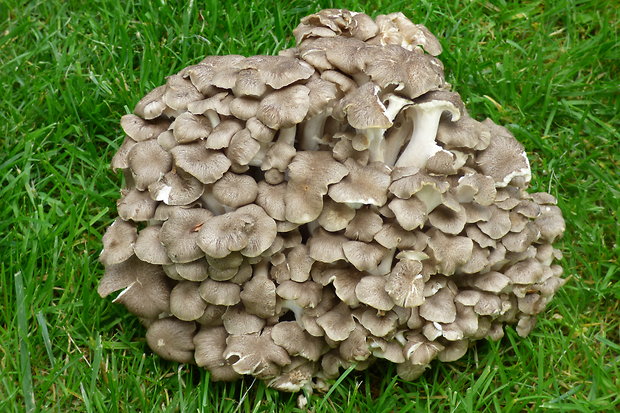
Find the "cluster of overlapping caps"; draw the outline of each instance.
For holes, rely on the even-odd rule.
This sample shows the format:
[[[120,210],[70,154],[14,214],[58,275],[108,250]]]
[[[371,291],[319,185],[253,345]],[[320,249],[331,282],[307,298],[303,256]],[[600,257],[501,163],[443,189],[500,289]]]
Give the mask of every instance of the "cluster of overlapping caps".
[[[283,391],[322,387],[344,367],[366,368],[379,358],[396,363],[398,374],[407,380],[419,376],[434,358],[448,362],[463,356],[473,340],[502,337],[504,324],[515,323],[518,334],[527,336],[539,314],[563,282],[561,266],[551,264],[561,253],[551,245],[566,227],[553,195],[527,192],[531,172],[524,149],[507,130],[488,119],[480,123],[469,116],[459,95],[445,82],[438,40],[422,25],[414,24],[400,13],[371,17],[343,10],[325,10],[304,18],[294,32],[298,45],[275,56],[212,56],[169,77],[166,84],[149,92],[121,122],[127,136],[111,164],[124,172],[127,181],[118,204],[119,217],[106,232],[101,260],[106,269],[98,290],[103,297],[122,289],[116,299],[144,322],[148,345],[163,358],[207,367],[215,380],[232,380],[252,374]]]

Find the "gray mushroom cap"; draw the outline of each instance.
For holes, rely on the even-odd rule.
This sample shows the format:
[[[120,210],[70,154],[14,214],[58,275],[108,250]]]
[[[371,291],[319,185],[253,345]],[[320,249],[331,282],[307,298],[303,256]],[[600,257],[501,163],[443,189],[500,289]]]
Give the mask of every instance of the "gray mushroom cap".
[[[384,276],[378,276],[371,275],[361,278],[355,289],[355,293],[359,301],[381,311],[390,311],[394,306],[394,302],[385,290],[386,280]]]
[[[392,123],[386,115],[386,108],[380,100],[378,96],[380,88],[372,82],[368,82],[351,91],[342,99],[338,103],[334,111],[336,114],[341,113],[338,117],[342,118],[346,117],[346,119],[351,126],[357,129],[363,130],[370,129],[386,129],[392,126]]]
[[[281,367],[290,363],[290,358],[285,349],[274,343],[271,337],[271,328],[265,328],[262,333],[243,335],[232,335],[227,338],[227,346],[224,352],[224,358],[230,363],[235,371],[240,374],[251,374],[261,378],[272,378],[279,374]]]
[[[168,256],[164,246],[159,239],[159,235],[161,226],[152,225],[145,228],[140,231],[133,247],[136,255],[140,260],[153,264],[162,265],[171,264],[172,262]]]
[[[413,50],[424,51],[434,56],[440,55],[442,49],[441,44],[424,25],[418,24],[414,24],[400,12],[390,13],[390,14],[377,16],[376,23],[378,30],[377,36],[370,41],[374,44],[397,44],[409,50]]]
[[[221,317],[224,327],[229,334],[236,335],[244,335],[257,333],[261,331],[266,324],[266,320],[252,314],[250,314],[244,310],[242,305],[238,305],[233,307],[228,307],[225,313]]]
[[[303,121],[308,111],[310,102],[309,97],[310,90],[305,86],[301,85],[294,85],[275,91],[268,95],[261,101],[256,113],[256,118],[268,127],[272,129],[279,129],[291,127]]]
[[[374,237],[383,227],[383,221],[380,215],[372,210],[371,208],[361,208],[355,211],[355,216],[346,227],[345,236],[353,240],[357,240],[368,243],[372,241]]]
[[[194,337],[193,341],[195,348],[194,358],[197,365],[209,369],[211,375],[210,379],[216,381],[232,381],[240,378],[241,376],[233,370],[223,357],[223,353],[226,347],[226,339],[228,335],[224,327],[214,327],[208,328],[202,327]]]
[[[313,67],[302,60],[291,57],[281,56],[260,56],[261,62],[252,66],[256,68],[259,76],[264,83],[275,89],[281,89],[294,83],[300,80],[304,80],[310,78],[315,71]]]
[[[312,237],[308,240],[309,256],[313,259],[320,262],[329,263],[345,259],[344,251],[342,246],[344,242],[349,241],[346,237],[329,233],[320,228],[312,234]]]
[[[245,59],[243,56],[237,55],[229,55],[225,56],[209,56],[199,63],[199,64],[187,67],[181,72],[184,77],[189,77],[192,84],[205,96],[213,94],[217,89],[214,84],[214,78],[216,74],[224,68],[229,67],[237,67],[240,62]]]
[[[157,137],[161,133],[168,129],[170,122],[164,119],[161,119],[150,121],[145,120],[138,116],[131,114],[122,116],[121,121],[121,126],[126,134],[136,142],[140,142],[150,140]]]
[[[211,218],[201,227],[197,240],[197,245],[209,256],[216,258],[222,258],[235,251],[239,251],[246,257],[256,257],[269,248],[275,239],[277,232],[275,221],[265,213],[262,208],[254,204],[250,204],[228,213]]]
[[[327,231],[334,232],[349,228],[349,224],[356,215],[356,211],[352,208],[345,204],[335,202],[330,199],[325,199],[322,211],[317,220],[320,225]]]
[[[346,203],[352,206],[365,205],[383,206],[387,200],[387,189],[390,184],[390,171],[384,164],[378,163],[372,163],[366,166],[362,166],[352,159],[348,159],[345,164],[349,172],[343,180],[331,186],[328,193],[331,199],[340,203]]]
[[[488,125],[484,123],[475,120],[465,113],[461,118],[455,121],[444,121],[439,123],[436,140],[442,143],[448,148],[466,148],[478,150],[483,150],[487,148],[491,140],[491,134]]]
[[[431,230],[430,237],[428,244],[428,249],[429,255],[434,258],[439,270],[442,274],[449,275],[453,274],[458,266],[464,264],[470,259],[473,248],[473,241],[467,237],[445,235],[439,231],[435,230]]]
[[[207,305],[199,293],[198,284],[190,281],[180,281],[172,290],[170,294],[170,312],[179,319],[185,321],[192,321],[198,319],[203,315]]]
[[[316,308],[322,300],[322,290],[320,284],[311,281],[301,282],[297,282],[290,280],[280,282],[276,289],[276,294],[284,300],[288,301],[287,306],[293,302],[297,305],[304,308]],[[296,318],[298,315],[296,312]]]
[[[346,304],[341,303],[329,311],[317,318],[316,322],[325,332],[326,336],[330,339],[336,341],[344,341],[355,328],[355,322],[349,308]]]
[[[518,182],[519,186],[529,183],[531,176],[530,166],[523,145],[518,142],[506,128],[496,125],[491,121],[487,119],[484,123],[490,128],[492,137],[487,148],[478,155],[476,159],[477,166],[484,175],[491,176],[495,181],[495,186],[500,188],[508,185],[514,180]]]
[[[128,165],[134,179],[136,188],[140,190],[145,190],[151,184],[156,182],[168,172],[172,169],[172,156],[159,145],[156,140],[149,140],[147,141],[139,142],[131,148],[128,154]]]
[[[255,201],[256,204],[264,209],[267,214],[275,220],[280,221],[285,221],[285,209],[284,196],[287,186],[284,182],[276,185],[271,185],[264,181],[260,181],[258,184],[257,197]]]
[[[223,326],[223,319],[222,319],[228,308],[227,306],[208,305],[204,313],[196,322],[205,327],[210,327]]]
[[[397,247],[404,250],[409,249],[417,245],[419,240],[417,235],[424,234],[420,232],[407,231],[395,222],[388,222],[382,226],[382,228],[374,235],[374,240],[386,248],[391,249]]]
[[[161,267],[143,262],[133,255],[132,257],[118,264],[108,265],[97,289],[99,296],[104,297],[118,290],[123,290],[114,301],[123,304],[130,312],[147,319],[157,319],[160,314],[168,312],[171,286],[170,281],[164,273]]]
[[[100,262],[106,266],[120,263],[130,258],[133,254],[133,247],[138,237],[137,229],[134,225],[121,219],[116,219],[107,229],[102,239],[102,242],[104,247],[99,257]]]
[[[371,337],[371,342],[370,346],[373,348],[372,355],[375,357],[385,359],[397,364],[402,365],[406,360],[403,353],[403,347],[401,343],[397,341],[387,341],[383,339],[379,338]]]
[[[115,172],[119,169],[125,170],[129,168],[128,161],[128,154],[131,149],[138,143],[128,136],[126,136],[118,150],[113,157],[111,161],[111,169]]]
[[[194,361],[194,351],[195,347],[193,342],[194,332],[197,329],[195,323],[182,321],[172,317],[168,317],[154,321],[147,330],[146,339],[149,346],[152,350],[165,359],[182,363],[190,363]]]
[[[388,204],[388,208],[393,212],[398,223],[404,230],[411,231],[417,228],[422,228],[427,219],[427,207],[423,201],[416,197],[412,197],[408,199],[401,199],[395,198]]]
[[[489,208],[491,212],[490,217],[486,220],[477,223],[478,228],[492,239],[497,240],[505,236],[510,230],[512,226],[512,222],[510,220],[510,214],[492,204]]]
[[[465,226],[467,217],[466,214],[466,210],[457,203],[450,206],[444,205],[440,205],[431,212],[428,216],[428,220],[431,226],[436,228],[445,233],[455,235],[461,233]]]
[[[168,77],[162,99],[165,104],[171,108],[179,111],[183,111],[187,110],[187,107],[190,102],[201,100],[205,97],[197,90],[189,79],[186,79],[179,74]]]
[[[276,286],[274,282],[268,278],[266,263],[260,263],[255,266],[253,275],[250,280],[244,283],[240,295],[241,300],[247,312],[266,319],[275,315],[276,303]]]
[[[215,182],[222,177],[225,172],[230,168],[231,162],[224,154],[206,148],[202,142],[199,142],[187,145],[181,145],[174,148],[171,151],[174,161],[176,167],[195,177],[201,182],[205,184],[210,184]]]
[[[454,293],[448,288],[441,288],[438,292],[431,296],[426,298],[426,300],[420,305],[420,316],[429,321],[443,323],[451,323],[455,321],[456,317],[456,307],[454,301]]]
[[[208,263],[204,258],[200,258],[193,261],[184,263],[176,263],[171,266],[164,266],[164,270],[169,277],[180,280],[185,280],[199,282],[205,280],[210,274],[210,268]],[[190,243],[195,243],[195,239],[194,241],[190,241]]]
[[[532,284],[540,281],[543,275],[543,268],[539,261],[531,258],[526,260],[516,263],[505,270],[504,274],[515,284]]]
[[[291,363],[283,367],[280,375],[272,379],[267,383],[268,387],[271,387],[281,391],[296,392],[300,391],[303,388],[308,388],[312,382],[313,378],[316,374],[318,368],[317,363],[311,362],[301,357],[295,357],[291,359]]]
[[[492,204],[495,199],[496,191],[493,178],[473,172],[465,175],[458,180],[458,185],[455,191],[456,197],[460,203],[465,203],[475,201],[477,204],[487,206]]]
[[[251,137],[258,141],[258,142],[267,143],[272,141],[275,135],[275,131],[265,125],[254,116],[246,121],[246,127],[250,133]]]
[[[440,361],[445,362],[455,361],[461,358],[466,353],[469,346],[469,340],[459,340],[453,342],[448,345],[439,353],[437,357]]]
[[[241,301],[240,294],[241,289],[239,285],[231,282],[222,282],[209,279],[205,279],[200,285],[198,289],[200,295],[204,301],[210,304],[215,305],[232,306],[237,304]]]
[[[226,156],[233,164],[231,169],[235,172],[239,172],[244,171],[245,173],[246,168],[238,168],[241,170],[235,170],[234,166],[245,166],[252,163],[252,165],[257,158],[258,160],[261,149],[261,144],[252,138],[248,129],[242,129],[235,133],[232,137],[226,151]]]
[[[342,93],[346,93],[353,90],[357,85],[354,80],[350,78],[344,74],[336,70],[324,70],[321,74],[321,79],[336,84],[338,88]]]
[[[179,170],[175,171],[171,171],[167,173],[157,181],[149,185],[148,188],[152,198],[158,201],[163,201],[165,204],[175,206],[180,205],[187,206],[192,204],[201,197],[205,188],[203,184],[194,177]]]
[[[425,299],[423,294],[425,278],[422,274],[422,265],[419,261],[407,260],[400,260],[386,277],[385,289],[387,293],[397,306],[411,308],[419,306],[424,303]]]
[[[560,237],[564,233],[566,226],[565,222],[562,216],[561,210],[557,206],[551,205],[545,205],[541,207],[541,215],[535,219],[534,223],[539,231],[541,238],[550,243],[554,242],[556,238]]]
[[[208,118],[201,115],[195,115],[188,112],[184,112],[176,118],[170,126],[173,132],[174,137],[178,143],[188,143],[193,141],[206,139],[211,132],[214,125],[210,122]]]
[[[367,308],[362,314],[359,319],[361,324],[374,336],[379,337],[385,337],[396,329],[398,320],[397,314],[391,311],[386,313],[384,313],[373,308]]]
[[[241,96],[242,97],[236,97],[230,101],[229,106],[230,114],[236,118],[242,120],[247,120],[251,118],[256,116],[260,103],[260,101],[254,98]]]
[[[367,360],[371,355],[370,346],[368,338],[368,331],[363,326],[356,324],[355,329],[350,333],[349,337],[342,341],[338,348],[338,351],[343,360],[350,362],[358,362]]]
[[[314,79],[307,83],[307,87],[309,88],[309,107],[307,117],[310,118],[328,110],[328,109],[336,100],[341,94],[335,84],[327,80],[323,79],[323,76],[318,78]]]
[[[174,263],[188,263],[204,256],[204,252],[198,247],[197,242],[199,231],[211,218],[213,215],[209,210],[195,208],[189,209],[178,208],[172,214],[168,220],[162,224],[159,238],[161,242],[166,248],[168,255]]]
[[[239,70],[232,90],[235,96],[251,96],[260,97],[268,90],[267,86],[261,78],[258,70],[250,68]]]
[[[404,347],[405,358],[413,365],[424,366],[428,365],[444,348],[444,346],[437,342],[429,341],[418,333],[407,338],[407,343]]]
[[[386,249],[378,244],[372,243],[367,243],[359,241],[348,241],[343,244],[342,247],[345,257],[354,267],[360,271],[369,271],[376,268],[387,253]]]
[[[162,99],[166,87],[163,85],[153,89],[137,103],[134,109],[134,113],[139,117],[147,120],[151,120],[159,117],[166,110],[167,106]]]
[[[214,120],[213,113],[220,115],[227,116],[231,115],[230,107],[229,106],[234,98],[235,97],[227,92],[219,92],[205,99],[191,102],[188,105],[188,111],[193,114],[204,114]],[[212,123],[211,126],[215,126]]]
[[[317,219],[323,208],[323,197],[328,191],[328,185],[339,181],[350,172],[345,166],[334,160],[330,152],[322,151],[301,151],[296,154],[288,168],[289,179],[285,196],[286,212],[286,220],[294,223],[303,224]]]
[[[239,175],[231,172],[226,172],[213,186],[213,195],[222,204],[230,207],[235,208],[254,202],[258,193],[258,187],[256,182],[250,175]]]
[[[286,322],[280,322],[274,325],[271,331],[271,337],[276,344],[282,347],[292,356],[300,356],[312,361],[318,361],[324,351],[325,345],[322,340],[309,334],[302,329],[297,322],[292,321]]]
[[[394,84],[397,90],[401,90],[405,97],[416,98],[431,90],[438,90],[444,85],[443,66],[432,56],[409,51],[397,45],[387,45],[380,48],[375,47],[367,49],[364,72],[383,89]]]
[[[228,147],[233,136],[243,128],[243,124],[236,120],[227,119],[220,122],[207,137],[205,147],[208,149],[220,149]]]
[[[148,191],[141,191],[135,188],[129,190],[125,189],[121,191],[122,196],[117,202],[117,210],[120,217],[126,221],[131,220],[135,222],[140,222],[149,220],[154,216],[157,206],[157,201],[153,200]]]

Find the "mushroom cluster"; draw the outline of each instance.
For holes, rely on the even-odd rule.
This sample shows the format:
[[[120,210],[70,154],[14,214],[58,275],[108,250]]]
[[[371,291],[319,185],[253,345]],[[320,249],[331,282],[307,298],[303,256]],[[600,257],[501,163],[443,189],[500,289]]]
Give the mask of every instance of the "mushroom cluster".
[[[562,255],[551,245],[566,229],[555,198],[547,193],[528,193],[530,166],[523,146],[504,128],[487,119],[481,123],[469,116],[459,95],[444,80],[440,44],[424,25],[413,24],[401,13],[381,15],[374,20],[362,13],[330,9],[305,17],[294,31],[297,47],[281,51],[278,56],[212,56],[173,75],[138,102],[133,114],[122,116],[121,125],[127,136],[112,161],[113,170],[123,170],[126,183],[118,204],[118,217],[104,235],[101,260],[106,270],[97,290],[102,297],[120,291],[113,302],[122,303],[145,324],[147,344],[165,359],[207,367],[213,380],[232,380],[252,374],[276,389],[293,392],[305,388],[322,388],[345,367],[364,369],[379,358],[396,363],[399,376],[410,381],[422,374],[432,360],[453,361],[464,355],[473,340],[502,337],[505,324],[515,324],[518,335],[527,336],[541,311],[563,283],[561,266],[552,263]]]

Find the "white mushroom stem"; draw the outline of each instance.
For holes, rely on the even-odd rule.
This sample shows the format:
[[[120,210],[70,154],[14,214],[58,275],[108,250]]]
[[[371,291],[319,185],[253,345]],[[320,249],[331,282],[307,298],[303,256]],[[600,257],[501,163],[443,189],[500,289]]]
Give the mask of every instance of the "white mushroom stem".
[[[260,143],[260,148],[259,150],[250,161],[247,165],[259,167],[264,163],[265,157],[269,148],[269,144],[267,143]]]
[[[295,316],[295,318],[299,325],[303,328],[302,315],[303,317],[303,308],[297,304],[294,300],[283,300],[282,303],[282,308],[288,309],[289,310],[293,312]]]
[[[294,147],[295,145],[295,139],[296,135],[297,127],[295,124],[294,126],[287,128],[282,129],[279,131],[279,135],[277,141],[280,143],[284,143]]]
[[[413,116],[413,131],[408,144],[396,162],[395,167],[413,167],[423,168],[429,158],[442,149],[435,140],[440,119],[443,112],[446,111],[450,112],[452,116],[451,121],[457,121],[460,117],[460,111],[451,102],[440,100],[435,100],[418,104],[412,106]]]
[[[399,127],[395,127],[390,130],[389,135],[385,139],[385,148],[384,163],[389,166],[393,167],[404,144],[407,138],[409,138],[413,130],[412,121],[405,122]],[[408,111],[405,116],[409,116]]]
[[[357,130],[358,133],[363,134],[369,139],[369,162],[385,162],[385,159],[387,151],[386,142],[384,135],[386,129],[382,129],[373,129]],[[412,104],[413,102],[395,95],[389,95],[387,107],[384,106],[382,102],[380,102],[385,108],[384,115],[392,122],[404,107]]]
[[[292,147],[295,147],[295,141],[297,129],[296,125],[288,128],[280,129],[278,137],[277,142],[286,144]],[[249,163],[250,166],[254,166],[261,167],[265,159],[267,152],[271,148],[272,143],[262,143],[261,141],[259,150]]]
[[[377,267],[368,271],[369,274],[382,276],[387,274],[391,271],[392,267],[393,260],[396,249],[394,248],[389,250]]]
[[[254,265],[253,272],[253,277],[260,278],[268,278],[269,272],[269,261],[267,260],[263,260],[258,263]]]
[[[386,110],[385,115],[392,123],[396,117],[401,111],[404,107],[413,104],[413,101],[408,99],[402,98],[396,95],[388,95],[388,104]]]
[[[326,120],[329,115],[329,111],[324,111],[314,116],[306,121],[303,130],[301,146],[302,150],[318,150],[324,133],[324,127]]]
[[[383,135],[386,129],[365,129],[359,130],[358,128],[357,133],[365,135],[369,140],[369,162],[384,162],[385,142]]]
[[[368,343],[368,348],[371,352],[373,356],[377,357],[381,357],[384,355],[384,351],[379,343],[375,341],[370,340],[369,345]]]
[[[214,128],[220,123],[220,119],[218,114],[213,110],[209,108],[204,114],[208,119],[211,124],[212,128]]]
[[[425,204],[426,208],[426,213],[429,213],[442,203],[443,200],[442,195],[435,187],[429,185],[426,185],[414,195]]]
[[[403,346],[407,344],[407,341],[404,335],[404,331],[399,331],[394,335],[394,339]]]

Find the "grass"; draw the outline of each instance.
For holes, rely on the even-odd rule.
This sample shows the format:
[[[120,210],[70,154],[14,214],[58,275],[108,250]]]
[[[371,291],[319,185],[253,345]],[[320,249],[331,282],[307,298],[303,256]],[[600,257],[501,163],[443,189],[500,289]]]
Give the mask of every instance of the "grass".
[[[97,261],[103,231],[113,220],[120,179],[107,167],[122,138],[118,120],[150,89],[162,83],[165,77],[209,54],[271,54],[294,43],[290,32],[302,16],[325,7],[341,6],[371,14],[402,11],[416,22],[424,23],[442,40],[447,75],[473,116],[506,125],[527,148],[534,174],[532,189],[549,191],[558,197],[568,225],[562,244],[567,282],[528,338],[520,339],[510,327],[500,342],[480,342],[459,362],[434,365],[422,378],[410,383],[397,379],[392,365],[378,364],[365,373],[349,372],[328,397],[310,396],[307,409],[318,412],[499,411],[614,411],[620,407],[620,329],[619,234],[619,66],[618,11],[613,0],[501,1],[301,1],[273,2],[264,0],[171,2],[8,0],[0,3],[0,207],[0,412],[143,411],[259,412],[296,411],[296,396],[277,392],[250,380],[230,384],[210,383],[205,370],[163,361],[147,351],[142,326],[124,309],[98,297],[95,289],[103,270]]]

